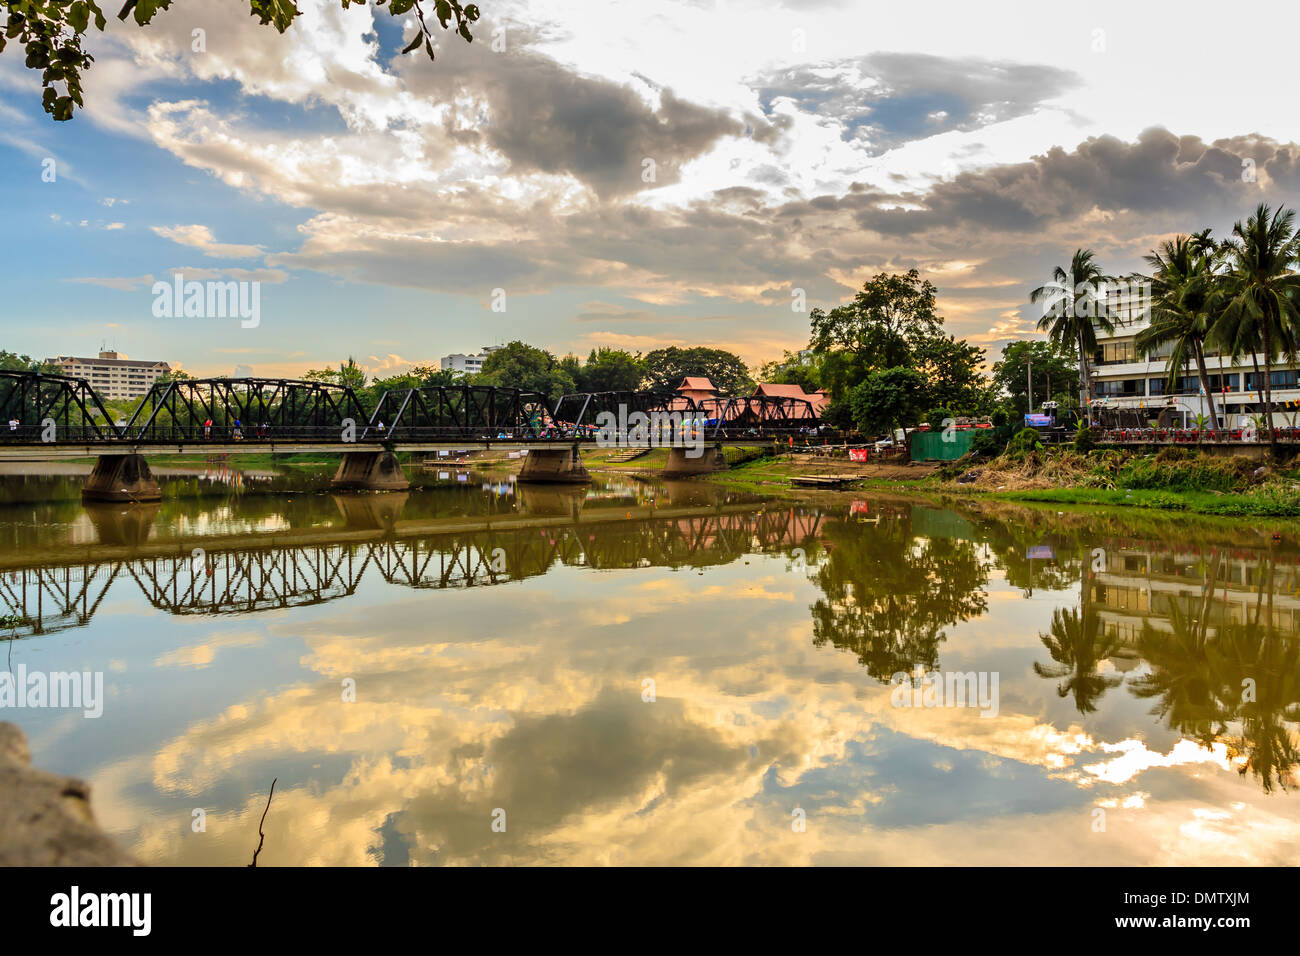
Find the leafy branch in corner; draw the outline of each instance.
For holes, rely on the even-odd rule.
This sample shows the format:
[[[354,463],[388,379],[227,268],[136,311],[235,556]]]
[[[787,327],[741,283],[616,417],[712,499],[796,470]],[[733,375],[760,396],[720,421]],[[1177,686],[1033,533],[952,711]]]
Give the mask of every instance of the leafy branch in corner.
[[[95,59],[83,49],[83,40],[92,25],[102,33],[107,22],[104,13],[95,0],[0,0],[6,19],[0,27],[0,53],[13,39],[24,48],[27,68],[41,71],[43,109],[57,121],[71,120],[75,108],[84,108],[82,78]],[[452,31],[472,43],[471,25],[481,17],[477,4],[463,4],[456,0],[433,0],[434,15],[442,29]],[[415,9],[416,35],[401,53],[412,53],[422,46],[430,59],[434,59],[433,36],[420,0],[373,0],[375,6],[388,6],[391,15],[398,18]],[[301,13],[292,0],[249,0],[250,14],[283,34]],[[173,0],[127,0],[116,16],[124,22],[129,16],[140,27],[149,25],[159,11],[171,8]],[[371,0],[339,0],[344,8]]]

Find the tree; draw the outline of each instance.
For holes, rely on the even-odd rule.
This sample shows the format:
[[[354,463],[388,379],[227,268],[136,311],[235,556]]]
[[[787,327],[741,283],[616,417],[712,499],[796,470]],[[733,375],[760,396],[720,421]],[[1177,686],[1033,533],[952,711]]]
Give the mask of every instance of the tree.
[[[640,359],[645,371],[645,386],[651,390],[673,391],[680,385],[683,378],[690,376],[708,377],[720,395],[737,396],[750,394],[755,386],[745,364],[736,354],[724,350],[705,347],[679,348],[674,346],[651,351]]]
[[[420,387],[449,386],[457,383],[457,374],[453,371],[431,366],[414,366],[409,374],[418,380]]]
[[[562,395],[576,390],[576,384],[571,376],[551,353],[516,340],[490,353],[484,361],[482,371],[472,379],[477,384],[518,388],[543,393],[551,404]]]
[[[50,374],[56,374],[60,371],[57,367],[32,358],[28,355],[15,353],[0,349],[0,370],[44,372]]]
[[[1058,266],[1053,271],[1053,281],[1030,292],[1030,303],[1044,303],[1044,312],[1038,323],[1038,330],[1049,332],[1049,339],[1057,348],[1074,347],[1079,355],[1079,399],[1081,408],[1086,409],[1092,396],[1091,359],[1098,347],[1096,332],[1098,327],[1108,333],[1114,333],[1114,325],[1102,300],[1104,284],[1112,280],[1102,272],[1091,250],[1079,249],[1073,255],[1068,271]]]
[[[1171,346],[1167,367],[1170,394],[1180,371],[1195,364],[1201,388],[1209,404],[1211,427],[1219,428],[1219,421],[1205,363],[1205,339],[1211,325],[1215,304],[1218,299],[1216,270],[1222,256],[1208,229],[1193,236],[1180,235],[1171,240],[1167,240],[1145,257],[1154,270],[1151,279],[1151,316],[1149,326],[1137,335],[1134,346],[1140,353],[1150,356],[1163,346]]]
[[[311,369],[304,373],[303,377],[305,381],[321,382],[341,385],[352,388],[355,392],[365,388],[367,379],[365,371],[355,361],[353,357],[349,356],[346,362],[341,362],[337,368]]]
[[[338,370],[339,376],[339,384],[357,391],[365,388],[367,379],[366,371],[355,362],[354,358],[349,356],[346,363],[341,363]]]
[[[591,350],[585,363],[580,366],[576,379],[578,390],[586,392],[631,391],[638,390],[645,375],[644,365],[637,357],[624,350],[604,347]]]
[[[998,394],[1007,396],[1017,415],[1022,416],[1030,411],[1028,398],[1029,378],[1033,380],[1033,394],[1041,400],[1052,398],[1052,388],[1061,386],[1078,379],[1078,366],[1071,350],[1064,350],[1049,341],[1024,341],[1010,342],[1003,350],[1001,359],[992,366],[993,389]],[[1075,399],[1071,398],[1068,404],[1073,404]]]
[[[775,384],[792,384],[800,386],[807,394],[821,389],[820,372],[822,357],[815,354],[806,356],[785,351],[781,360],[767,362],[759,367],[757,377],[760,382]]]
[[[873,372],[852,391],[850,401],[855,425],[864,433],[878,433],[885,430],[892,436],[896,427],[916,424],[925,408],[928,389],[924,376],[913,368],[898,367]]]
[[[905,364],[912,344],[924,336],[938,334],[944,321],[936,312],[936,287],[928,280],[922,280],[917,270],[913,269],[905,274],[879,274],[866,281],[851,303],[834,308],[828,313],[816,308],[811,312],[812,348],[819,353],[838,349],[869,360],[875,368],[896,367]]]
[[[70,120],[75,107],[83,107],[81,74],[92,66],[93,57],[82,49],[83,39],[91,24],[102,33],[107,22],[97,0],[0,0],[8,15],[5,31],[0,36],[0,51],[4,50],[8,40],[16,40],[24,46],[27,67],[42,71],[43,107],[56,121]],[[443,30],[451,30],[471,43],[470,25],[481,16],[477,4],[463,4],[457,0],[433,0],[434,14]],[[434,60],[433,39],[421,0],[392,0],[388,5],[391,16],[400,17],[415,9],[417,31],[402,53],[414,52],[422,46],[429,58]],[[282,35],[300,13],[292,0],[249,0],[250,12],[263,25],[271,25]],[[147,26],[159,11],[169,9],[173,0],[127,0],[117,15],[124,22],[130,15],[138,26]],[[340,0],[344,8],[367,0]],[[385,0],[375,0],[377,6],[382,6]]]
[[[1272,421],[1271,369],[1275,359],[1281,355],[1294,359],[1297,349],[1297,334],[1300,321],[1296,298],[1300,293],[1300,277],[1291,270],[1300,256],[1300,240],[1295,231],[1293,210],[1282,208],[1274,210],[1262,202],[1244,224],[1238,221],[1224,247],[1229,267],[1222,279],[1223,311],[1209,335],[1215,344],[1235,358],[1247,352],[1253,355],[1258,352],[1263,364],[1262,389],[1264,420],[1273,454],[1278,452]]]
[[[936,312],[936,287],[914,269],[904,274],[879,274],[867,280],[851,302],[826,312],[815,308],[811,315],[812,331],[810,345],[815,355],[817,382],[839,406],[872,374],[888,369],[913,368],[921,372],[931,403],[948,405],[959,414],[984,412],[994,399],[982,370],[984,350],[943,332],[944,319]]]
[[[926,380],[929,404],[947,406],[959,414],[983,414],[993,406],[994,394],[989,381],[981,370],[985,355],[984,349],[951,336],[940,334],[923,338],[913,350],[912,367],[920,371]]]

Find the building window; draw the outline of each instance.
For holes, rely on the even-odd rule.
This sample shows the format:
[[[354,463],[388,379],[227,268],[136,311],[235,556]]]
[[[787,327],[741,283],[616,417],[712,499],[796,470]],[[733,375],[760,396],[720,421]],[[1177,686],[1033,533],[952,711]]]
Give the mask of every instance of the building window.
[[[1101,381],[1097,383],[1097,394],[1102,397],[1115,396],[1141,396],[1145,394],[1143,390],[1143,379],[1125,379],[1121,380]]]
[[[1123,340],[1125,341],[1106,342],[1102,344],[1099,362],[1103,365],[1136,362],[1138,358],[1133,340]]]
[[[1283,370],[1275,370],[1270,373],[1270,383],[1272,388],[1297,388],[1298,370],[1290,369]],[[1263,379],[1262,372],[1258,376],[1253,372],[1245,373],[1247,391],[1256,391],[1261,387]]]

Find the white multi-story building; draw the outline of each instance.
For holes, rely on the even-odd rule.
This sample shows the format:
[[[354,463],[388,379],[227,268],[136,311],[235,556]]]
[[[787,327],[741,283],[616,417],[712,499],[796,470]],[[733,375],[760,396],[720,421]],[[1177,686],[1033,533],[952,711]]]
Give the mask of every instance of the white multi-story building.
[[[451,371],[458,374],[476,374],[482,371],[483,363],[487,356],[501,347],[499,346],[484,346],[479,354],[454,353],[441,358],[440,366],[443,371]]]
[[[1147,291],[1134,284],[1111,289],[1107,296],[1108,313],[1115,328],[1113,335],[1098,331],[1099,350],[1094,359],[1092,371],[1095,401],[1103,407],[1141,410],[1144,418],[1154,419],[1167,407],[1178,424],[1187,425],[1201,413],[1208,417],[1209,411],[1194,362],[1180,372],[1173,389],[1169,389],[1167,359],[1171,349],[1167,345],[1150,357],[1140,357],[1135,346],[1136,336],[1149,326],[1149,300]],[[1230,427],[1243,427],[1251,416],[1262,414],[1262,370],[1258,380],[1249,356],[1232,363],[1229,357],[1208,350],[1205,357],[1208,378],[1216,409]],[[1274,363],[1271,379],[1275,426],[1291,425],[1298,414],[1283,404],[1300,400],[1300,382],[1296,365]]]
[[[85,379],[100,396],[109,400],[133,399],[144,395],[158,378],[171,372],[170,364],[160,361],[133,360],[114,351],[101,351],[97,358],[63,356],[46,359],[46,364],[57,366],[61,374]]]

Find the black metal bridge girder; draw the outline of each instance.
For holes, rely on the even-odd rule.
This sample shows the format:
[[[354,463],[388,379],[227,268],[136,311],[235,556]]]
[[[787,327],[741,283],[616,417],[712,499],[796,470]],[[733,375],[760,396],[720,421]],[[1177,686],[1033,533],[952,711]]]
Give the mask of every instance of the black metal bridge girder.
[[[86,379],[30,371],[0,370],[0,441],[38,442],[43,440],[47,422],[54,421],[54,440],[88,440],[99,441],[117,439],[118,432],[109,414]]]
[[[590,437],[609,418],[601,419],[606,415],[612,415],[622,428],[634,413],[650,416],[676,414],[686,421],[698,419],[696,405],[690,398],[674,393],[651,391],[609,391],[593,393],[573,393],[564,395],[557,401],[552,417],[559,437],[574,438]]]
[[[442,440],[580,441],[593,439],[608,414],[623,428],[637,412],[708,440],[786,433],[818,424],[817,415],[807,400],[770,396],[725,397],[696,401],[673,392],[635,391],[565,394],[550,408],[543,393],[509,387],[473,385],[432,386],[384,391],[370,413],[353,388],[329,382],[260,378],[177,379],[153,384],[123,427],[115,425],[90,384],[83,379],[25,371],[0,371],[0,444],[34,444],[41,441],[44,424],[55,421],[54,441],[151,444],[245,441],[305,441],[337,443]]]
[[[122,438],[137,442],[156,442],[272,438],[279,440],[341,440],[349,420],[358,433],[364,428],[368,416],[352,388],[331,383],[284,379],[238,378],[183,379],[153,384],[122,431]]]
[[[481,441],[500,438],[535,440],[543,438],[548,428],[547,397],[539,392],[506,387],[468,385],[432,386],[386,391],[381,396],[362,436],[366,440],[464,439]]]

